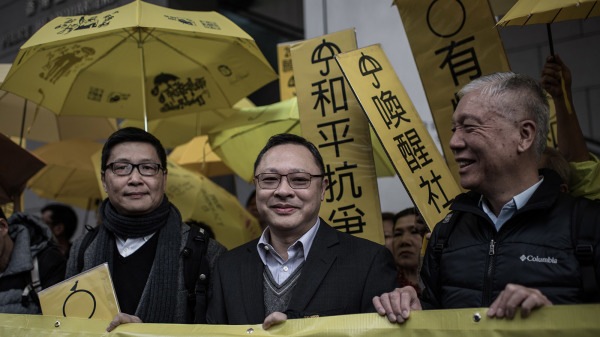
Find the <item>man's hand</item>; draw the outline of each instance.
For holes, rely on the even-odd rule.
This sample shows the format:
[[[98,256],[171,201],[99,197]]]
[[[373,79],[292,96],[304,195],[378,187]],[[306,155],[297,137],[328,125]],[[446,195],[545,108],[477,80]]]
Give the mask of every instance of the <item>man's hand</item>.
[[[411,310],[422,310],[422,308],[415,289],[411,286],[407,286],[402,288],[397,288],[393,291],[389,293],[385,293],[380,296],[375,296],[372,301],[377,312],[382,316],[387,316],[388,320],[393,323],[402,323],[409,318],[409,314]]]
[[[537,289],[524,287],[524,286],[509,283],[490,307],[487,312],[487,317],[492,317],[512,319],[515,315],[517,307],[521,307],[521,317],[523,318],[528,317],[533,309],[544,306],[552,306],[552,303]]]
[[[121,324],[128,323],[143,323],[141,319],[139,317],[122,313],[118,313],[112,321],[107,328],[107,332],[111,332],[113,330],[118,326]]]
[[[279,324],[285,322],[287,319],[287,315],[281,312],[274,312],[272,313],[266,317],[261,327],[265,330],[269,329],[271,326]]]

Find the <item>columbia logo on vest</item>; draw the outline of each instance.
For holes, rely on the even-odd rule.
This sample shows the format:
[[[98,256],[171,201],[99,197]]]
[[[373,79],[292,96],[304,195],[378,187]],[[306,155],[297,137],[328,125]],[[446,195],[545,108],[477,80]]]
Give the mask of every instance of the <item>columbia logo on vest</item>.
[[[527,255],[522,255],[520,258],[521,261],[545,263],[557,264],[558,263],[557,259],[553,257],[549,257],[541,258],[537,256]]]

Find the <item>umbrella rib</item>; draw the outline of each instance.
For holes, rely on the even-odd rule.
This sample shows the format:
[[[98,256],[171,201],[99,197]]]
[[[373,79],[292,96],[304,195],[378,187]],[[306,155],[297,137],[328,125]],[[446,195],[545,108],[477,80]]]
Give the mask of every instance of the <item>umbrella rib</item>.
[[[73,88],[73,87],[77,80],[83,72],[89,68],[97,63],[104,58],[114,50],[124,43],[127,39],[127,37],[124,37],[121,41],[113,46],[102,55],[89,64],[83,67],[78,71],[70,85],[65,97],[69,96]],[[63,101],[61,108],[61,111],[65,103],[65,101]],[[127,33],[128,33],[124,28],[123,30]]]
[[[598,2],[594,2],[591,7],[589,11],[584,19],[585,20],[587,20],[591,14],[597,3]]]
[[[562,8],[560,8],[557,12],[556,14],[550,22],[551,23],[553,23],[556,19],[562,10]]]

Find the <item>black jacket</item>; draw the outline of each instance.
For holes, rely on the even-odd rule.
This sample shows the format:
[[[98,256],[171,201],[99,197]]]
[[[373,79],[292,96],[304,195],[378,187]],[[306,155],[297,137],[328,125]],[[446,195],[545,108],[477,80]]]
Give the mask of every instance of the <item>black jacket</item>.
[[[481,194],[471,192],[459,195],[450,208],[458,217],[441,254],[436,256],[434,249],[443,226],[448,226],[449,222],[440,222],[434,230],[426,254],[421,275],[426,288],[423,294],[423,304],[425,308],[450,308],[487,307],[493,302],[509,282],[538,289],[554,304],[582,303],[583,299],[579,264],[574,254],[574,246],[571,234],[572,209],[576,199],[559,192],[559,180],[555,172],[543,171],[544,180],[526,205],[522,208],[497,231],[489,218],[478,206]],[[600,204],[585,200],[578,202],[589,203],[594,214],[585,226],[592,226],[594,253],[596,266],[600,260],[599,244],[600,240]],[[600,268],[596,268],[596,280],[600,280]]]

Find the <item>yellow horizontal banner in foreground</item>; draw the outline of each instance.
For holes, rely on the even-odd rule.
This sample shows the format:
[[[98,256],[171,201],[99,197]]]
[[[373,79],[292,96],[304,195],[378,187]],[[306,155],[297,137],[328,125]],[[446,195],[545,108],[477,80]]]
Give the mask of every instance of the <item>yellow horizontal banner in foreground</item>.
[[[105,330],[110,321],[47,316],[0,314],[0,336],[147,336],[248,336],[334,336],[338,337],[381,336],[438,336],[442,337],[491,336],[527,336],[534,335],[538,337],[553,336],[600,336],[600,304],[592,305],[566,305],[542,308],[535,311],[526,319],[516,318],[512,320],[486,318],[486,308],[474,309],[436,310],[417,312],[412,312],[409,320],[403,325],[391,324],[386,319],[375,314],[365,314],[291,320],[265,331],[258,325],[185,325],[163,324],[125,324],[109,334]],[[482,318],[474,319],[477,314]]]

